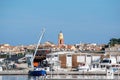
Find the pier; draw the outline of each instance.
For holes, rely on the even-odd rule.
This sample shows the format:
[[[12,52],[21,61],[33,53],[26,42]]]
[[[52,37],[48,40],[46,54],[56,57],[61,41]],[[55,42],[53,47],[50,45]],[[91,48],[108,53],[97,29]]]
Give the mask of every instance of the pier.
[[[47,75],[106,75],[106,72],[98,71],[100,72],[94,71],[63,71],[57,72],[59,71],[54,71],[50,72],[52,71],[47,71]],[[26,70],[7,70],[5,71],[0,71],[0,75],[28,75],[28,72],[30,71]],[[120,73],[120,72],[114,72],[114,75],[119,75]]]
[[[7,70],[5,71],[0,71],[0,75],[28,75],[28,70]]]
[[[108,76],[107,77],[106,72],[101,72],[91,71],[93,72],[87,71],[82,72],[84,71],[59,71],[55,72],[57,71],[51,71],[53,72],[49,71],[48,70],[47,75],[45,80],[76,80],[91,79],[95,79],[99,80],[104,79],[119,79],[120,75],[119,76],[119,72],[115,72],[114,75],[115,76]],[[4,71],[0,71],[0,76],[10,76],[8,75],[13,76],[24,76],[28,78],[30,80],[44,80],[42,76],[29,76],[28,74],[28,70],[8,70]]]

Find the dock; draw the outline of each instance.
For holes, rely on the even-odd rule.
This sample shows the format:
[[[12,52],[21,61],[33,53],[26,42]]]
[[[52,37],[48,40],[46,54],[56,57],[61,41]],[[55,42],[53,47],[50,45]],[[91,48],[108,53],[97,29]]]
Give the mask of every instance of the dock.
[[[4,71],[0,71],[0,75],[28,75],[28,70],[6,70]]]
[[[100,72],[94,71],[90,72],[92,71],[54,71],[50,72],[52,71],[47,71],[47,75],[52,75],[50,74],[55,75],[106,75],[106,72],[98,71]],[[28,75],[29,70],[6,70],[4,71],[0,71],[0,75]],[[120,72],[115,72],[114,75],[116,75],[120,74]]]

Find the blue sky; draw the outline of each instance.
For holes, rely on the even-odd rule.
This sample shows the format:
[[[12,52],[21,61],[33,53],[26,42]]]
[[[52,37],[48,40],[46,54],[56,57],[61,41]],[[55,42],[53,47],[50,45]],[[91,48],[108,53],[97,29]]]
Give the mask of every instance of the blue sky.
[[[53,43],[57,44],[58,38],[58,34],[61,30],[63,32],[66,45],[67,44],[74,44],[82,42],[87,43],[96,43],[101,44],[105,43],[107,44],[110,38],[120,38],[120,0],[0,0],[0,44],[7,43],[11,44],[12,45],[19,45],[23,44],[25,45],[37,43],[42,28],[45,27],[46,29],[45,35],[43,39],[42,38],[42,42],[49,41],[53,42]]]

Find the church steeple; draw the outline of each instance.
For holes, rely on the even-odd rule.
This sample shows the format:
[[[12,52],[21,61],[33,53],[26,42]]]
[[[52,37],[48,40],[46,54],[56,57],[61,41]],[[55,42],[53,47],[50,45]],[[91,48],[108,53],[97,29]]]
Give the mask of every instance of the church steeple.
[[[64,37],[62,32],[61,30],[58,36],[58,45],[60,48],[63,44],[64,46]]]

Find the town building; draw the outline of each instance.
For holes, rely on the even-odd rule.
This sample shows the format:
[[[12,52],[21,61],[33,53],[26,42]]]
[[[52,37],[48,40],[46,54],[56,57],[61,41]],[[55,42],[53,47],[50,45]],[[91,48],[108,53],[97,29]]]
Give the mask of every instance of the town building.
[[[59,61],[60,61],[61,65],[60,63],[61,68],[65,68],[69,67],[73,68],[77,67],[80,63],[85,63],[89,65],[90,65],[94,62],[99,61],[101,57],[103,54],[89,53],[82,53],[78,52],[80,53],[76,53],[73,51],[64,51],[62,52],[58,52],[52,53],[47,55],[46,59],[49,61],[54,61],[52,62]]]
[[[120,55],[120,45],[119,44],[115,44],[115,46],[112,46],[105,49],[106,54],[116,54]]]
[[[11,55],[20,53],[24,53],[25,51],[24,46],[12,46],[8,44],[1,44],[0,47],[0,53],[3,54],[11,54]]]

